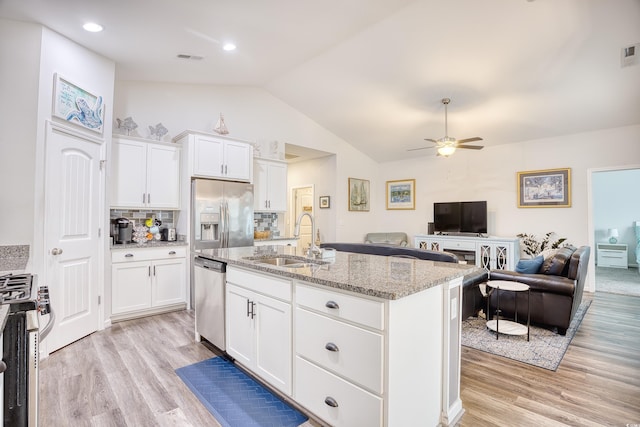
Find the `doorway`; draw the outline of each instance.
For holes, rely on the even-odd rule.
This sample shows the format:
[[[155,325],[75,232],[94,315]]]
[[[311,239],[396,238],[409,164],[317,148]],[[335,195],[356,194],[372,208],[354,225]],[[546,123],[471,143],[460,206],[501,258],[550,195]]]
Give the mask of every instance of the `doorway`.
[[[100,259],[105,256],[101,249],[104,239],[100,227],[102,223],[104,202],[104,170],[100,167],[105,148],[102,140],[88,137],[74,130],[48,122],[45,143],[45,188],[44,239],[45,281],[50,290],[52,307],[55,313],[54,327],[46,342],[48,354],[96,331],[99,324],[99,304],[98,297],[103,278],[99,272],[102,265]]]
[[[293,207],[291,215],[291,235],[293,235],[297,219],[302,213],[306,212],[312,215],[314,214],[314,208],[313,204],[314,198],[314,189],[313,185],[297,187],[292,188],[292,201],[291,206]],[[312,223],[308,216],[302,218],[300,226],[300,234],[298,243],[298,247],[305,248],[310,247],[313,238]]]
[[[592,249],[591,260],[589,266],[589,279],[587,291],[596,292],[605,292],[629,295],[640,295],[640,275],[638,271],[636,247],[635,221],[640,221],[640,200],[628,196],[637,190],[637,184],[640,180],[640,166],[633,166],[590,169],[588,173],[588,193],[590,198],[589,209],[589,244]],[[624,257],[625,264],[628,268],[603,267],[598,265],[598,245],[608,245],[609,235],[614,228],[619,235],[617,243],[611,248],[618,250],[624,248],[627,253]],[[603,246],[604,250],[610,251],[608,246]],[[617,208],[611,210],[612,205]]]

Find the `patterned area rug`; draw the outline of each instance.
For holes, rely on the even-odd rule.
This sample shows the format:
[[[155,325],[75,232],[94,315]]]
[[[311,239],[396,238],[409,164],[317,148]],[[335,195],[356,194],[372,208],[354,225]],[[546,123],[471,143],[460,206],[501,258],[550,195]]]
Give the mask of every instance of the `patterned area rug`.
[[[478,317],[471,317],[462,322],[462,345],[536,366],[555,371],[558,367],[587,310],[591,304],[591,300],[583,300],[576,313],[564,337],[547,329],[531,326],[530,331],[530,342],[526,341],[526,336],[513,336],[500,334],[498,341],[494,332],[486,328],[486,320]]]
[[[212,414],[223,427],[291,427],[298,426],[309,419],[290,406],[239,369],[232,363],[220,357],[215,357],[176,370],[177,374]]]

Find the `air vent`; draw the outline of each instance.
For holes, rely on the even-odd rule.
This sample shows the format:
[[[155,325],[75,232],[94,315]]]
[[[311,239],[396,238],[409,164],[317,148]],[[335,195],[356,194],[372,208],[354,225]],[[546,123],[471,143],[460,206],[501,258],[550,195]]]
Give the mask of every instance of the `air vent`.
[[[181,59],[192,60],[201,60],[205,58],[203,56],[195,55],[183,54],[179,54],[178,53],[177,58]]]
[[[640,43],[635,44],[631,45],[621,48],[621,66],[624,67],[637,64],[637,58],[640,51]]]

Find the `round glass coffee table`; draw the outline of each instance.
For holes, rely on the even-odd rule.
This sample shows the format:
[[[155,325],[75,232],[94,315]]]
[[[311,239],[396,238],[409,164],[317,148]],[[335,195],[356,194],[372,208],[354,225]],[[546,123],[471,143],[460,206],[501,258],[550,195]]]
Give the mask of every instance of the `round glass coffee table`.
[[[517,282],[499,280],[487,281],[487,328],[496,332],[496,339],[498,339],[500,333],[510,335],[527,335],[527,342],[530,338],[530,289],[529,285]],[[527,292],[527,321],[526,325],[518,323],[517,296],[515,294],[514,321],[504,319],[500,320],[500,296],[503,291],[516,292]],[[495,319],[489,319],[490,294],[497,291],[497,303]]]

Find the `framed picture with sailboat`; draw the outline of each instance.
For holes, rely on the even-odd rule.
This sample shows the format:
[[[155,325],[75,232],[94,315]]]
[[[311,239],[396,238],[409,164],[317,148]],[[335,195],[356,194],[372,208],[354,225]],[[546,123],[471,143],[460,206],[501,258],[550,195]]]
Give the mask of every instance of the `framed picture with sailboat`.
[[[348,178],[349,190],[349,211],[363,211],[368,212],[370,209],[370,181],[356,178]]]

